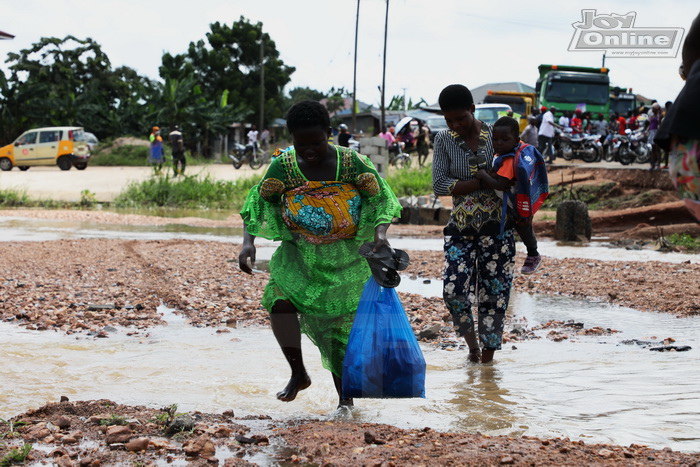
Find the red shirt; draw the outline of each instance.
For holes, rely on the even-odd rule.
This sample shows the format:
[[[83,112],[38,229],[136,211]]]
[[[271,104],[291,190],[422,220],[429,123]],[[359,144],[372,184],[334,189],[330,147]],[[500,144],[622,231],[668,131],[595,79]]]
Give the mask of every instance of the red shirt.
[[[626,120],[624,117],[620,116],[618,119],[619,127],[618,134],[623,135],[625,135],[626,125]]]
[[[571,123],[570,125],[572,129],[574,134],[582,133],[582,121],[579,117],[575,116],[571,119]]]

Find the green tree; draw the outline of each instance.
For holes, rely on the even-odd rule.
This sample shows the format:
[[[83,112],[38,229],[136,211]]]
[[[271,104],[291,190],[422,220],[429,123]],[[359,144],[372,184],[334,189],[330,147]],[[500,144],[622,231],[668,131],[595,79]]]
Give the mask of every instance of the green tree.
[[[242,16],[230,26],[217,22],[210,25],[210,31],[206,36],[206,41],[191,42],[185,54],[173,56],[165,54],[159,74],[165,79],[171,78],[182,79],[190,73],[194,75],[204,97],[219,102],[223,92],[228,91],[228,101],[235,103],[243,113],[247,114],[250,122],[257,124],[260,118],[261,72],[264,65],[264,111],[265,123],[283,115],[286,102],[283,95],[283,90],[296,68],[285,65],[280,58],[275,43],[268,34],[264,32],[262,23],[252,24]]]
[[[102,138],[139,130],[147,113],[147,103],[151,93],[157,90],[157,85],[128,67],[112,70],[110,62],[98,43],[89,38],[82,40],[70,35],[63,38],[43,38],[29,48],[8,55],[10,76],[0,82],[2,109],[0,115],[2,126],[0,137],[7,142],[29,127],[43,126],[74,125],[84,127]]]
[[[320,101],[326,97],[325,94],[317,90],[312,89],[308,87],[298,87],[292,88],[289,92],[289,98],[286,107],[290,107],[295,104],[302,101],[309,100]]]

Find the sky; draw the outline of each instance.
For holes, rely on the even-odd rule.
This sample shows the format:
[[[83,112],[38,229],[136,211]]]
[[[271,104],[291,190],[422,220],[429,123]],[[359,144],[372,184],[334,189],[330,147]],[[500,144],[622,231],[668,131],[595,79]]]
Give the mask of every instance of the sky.
[[[333,87],[353,90],[357,0],[174,0],[149,4],[140,0],[0,0],[0,30],[15,35],[15,39],[0,41],[0,70],[7,71],[7,53],[30,47],[42,37],[64,37],[91,38],[101,45],[114,67],[126,65],[156,80],[163,53],[183,54],[190,43],[205,39],[211,23],[218,21],[230,25],[242,16],[254,23],[260,22],[274,41],[284,63],[297,68],[286,90],[296,87],[308,87],[324,92]],[[521,82],[534,87],[541,63],[600,67],[603,61],[602,51],[568,51],[575,30],[572,24],[582,20],[582,10],[595,10],[600,15],[636,13],[634,28],[682,28],[686,31],[700,10],[697,0],[658,1],[638,0],[544,2],[519,0],[470,2],[463,0],[389,0],[386,52],[386,105],[394,94],[434,104],[442,87],[458,82],[472,88],[491,82]],[[360,0],[357,51],[356,95],[359,100],[376,106],[380,105],[384,48],[386,0]],[[680,47],[676,58],[605,58],[612,83],[661,102],[673,101],[683,85],[677,71],[681,61]]]

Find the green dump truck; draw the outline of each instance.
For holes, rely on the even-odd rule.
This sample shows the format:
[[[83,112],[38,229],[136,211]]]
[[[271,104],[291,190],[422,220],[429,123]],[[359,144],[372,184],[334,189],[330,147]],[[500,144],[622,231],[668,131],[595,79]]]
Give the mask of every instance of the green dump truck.
[[[555,107],[558,114],[565,110],[573,112],[579,109],[584,112],[589,111],[593,114],[601,113],[608,115],[610,108],[610,82],[607,68],[598,68],[562,65],[541,64],[538,68],[540,75],[536,83],[536,92],[538,100],[538,106]]]

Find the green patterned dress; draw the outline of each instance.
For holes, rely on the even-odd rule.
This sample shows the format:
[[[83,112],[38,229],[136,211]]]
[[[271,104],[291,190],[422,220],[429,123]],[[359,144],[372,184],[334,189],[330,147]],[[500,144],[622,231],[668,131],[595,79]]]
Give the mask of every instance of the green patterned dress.
[[[342,365],[349,334],[364,284],[371,274],[365,259],[358,255],[359,245],[374,239],[374,230],[377,225],[390,222],[400,215],[401,208],[394,194],[367,157],[346,148],[335,146],[338,159],[336,181],[308,181],[298,167],[295,150],[291,148],[274,159],[260,183],[250,190],[241,214],[249,234],[282,242],[270,260],[270,278],[263,295],[262,304],[269,312],[278,300],[289,300],[299,311],[301,329],[320,350],[324,367],[339,377],[342,373]]]

